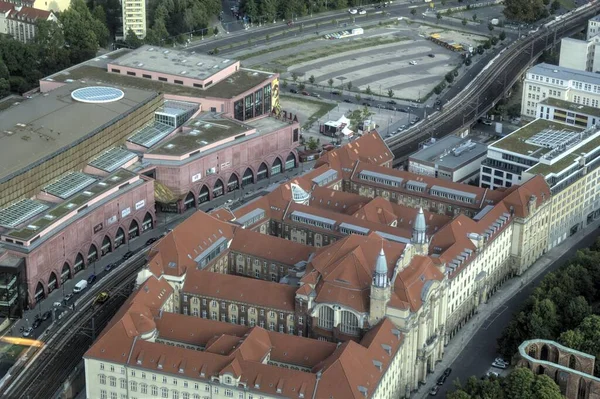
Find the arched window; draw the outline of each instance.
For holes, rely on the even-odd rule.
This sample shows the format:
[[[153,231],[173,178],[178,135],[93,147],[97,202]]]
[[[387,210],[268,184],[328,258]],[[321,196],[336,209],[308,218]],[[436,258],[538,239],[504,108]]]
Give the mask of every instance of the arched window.
[[[209,188],[205,185],[203,185],[199,193],[198,199],[198,203],[203,203],[209,200]]]
[[[349,311],[341,311],[341,320],[340,331],[345,334],[350,335],[359,335],[359,325],[357,316],[353,313]]]
[[[137,382],[133,381],[131,381],[130,384],[130,390],[133,392],[137,392]]]
[[[106,376],[104,374],[100,374],[99,377],[99,383],[102,385],[106,385]]]
[[[156,386],[151,386],[151,392],[152,396],[158,396],[158,387]]]
[[[168,398],[169,394],[168,396],[169,391],[168,388],[164,387],[162,388],[161,389],[161,397],[164,398]]]
[[[140,386],[140,393],[143,394],[147,394],[148,392],[148,388],[147,384],[143,383],[141,383]]]
[[[323,329],[330,330],[333,328],[334,310],[331,308],[327,306],[322,306],[319,310],[318,326]]]

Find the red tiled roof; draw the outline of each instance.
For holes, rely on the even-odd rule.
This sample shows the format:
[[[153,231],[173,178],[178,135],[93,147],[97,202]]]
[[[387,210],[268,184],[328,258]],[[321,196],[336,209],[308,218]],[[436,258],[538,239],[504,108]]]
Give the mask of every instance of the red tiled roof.
[[[283,264],[292,266],[301,261],[308,261],[310,254],[315,253],[315,248],[277,237],[268,235],[245,229],[238,229],[229,247],[230,250],[266,259]]]

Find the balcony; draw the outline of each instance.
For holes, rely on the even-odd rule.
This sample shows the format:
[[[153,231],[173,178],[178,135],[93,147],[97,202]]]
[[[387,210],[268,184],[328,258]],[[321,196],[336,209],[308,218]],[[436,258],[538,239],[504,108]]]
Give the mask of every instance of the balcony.
[[[422,348],[418,350],[418,356],[421,360],[425,360],[432,352],[438,339],[438,335],[437,333],[427,338]]]

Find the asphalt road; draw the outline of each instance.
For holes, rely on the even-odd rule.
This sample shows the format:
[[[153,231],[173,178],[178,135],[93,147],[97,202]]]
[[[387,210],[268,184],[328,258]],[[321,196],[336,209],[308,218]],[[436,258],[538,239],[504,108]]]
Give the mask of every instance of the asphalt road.
[[[196,41],[187,47],[187,51],[207,52],[219,47],[220,54],[227,52],[227,45],[238,43],[245,43],[251,38],[254,44],[260,44],[265,42],[265,36],[268,34],[272,36],[277,33],[294,30],[296,32],[301,24],[309,25],[320,24],[319,28],[311,26],[305,30],[305,36],[314,35],[316,31],[332,30],[332,20],[336,20],[340,29],[345,23],[352,25],[351,19],[354,18],[356,25],[363,23],[392,19],[400,16],[413,19],[410,10],[415,7],[417,11],[415,19],[421,21],[432,24],[436,23],[436,19],[420,17],[422,13],[428,8],[429,4],[422,1],[414,0],[415,3],[395,1],[391,6],[380,9],[375,9],[371,6],[363,6],[369,13],[365,15],[350,15],[347,10],[332,11],[294,19],[294,25],[290,27],[280,17],[275,24],[261,25],[254,24],[248,30],[244,30],[243,21],[236,21],[231,14],[230,7],[236,3],[232,0],[222,0],[223,13],[222,18],[223,31],[219,37],[207,37],[201,42]],[[443,8],[448,8],[459,5],[464,6],[478,2],[474,0],[469,0],[461,3],[457,1],[448,1]],[[475,27],[469,26],[469,30],[475,30],[488,35],[489,31],[485,23]],[[444,25],[454,25],[457,29],[466,30],[460,21],[444,21]],[[274,43],[280,39],[287,38],[287,34],[270,38],[269,43]]]
[[[451,367],[453,371],[449,379],[440,389],[438,396],[445,397],[447,392],[454,390],[452,382],[458,379],[464,384],[471,375],[479,378],[489,370],[492,362],[498,355],[496,351],[496,342],[511,319],[513,314],[519,311],[522,303],[526,300],[547,273],[557,269],[573,257],[578,249],[591,246],[598,236],[598,229],[593,229],[574,246],[568,250],[548,267],[545,271],[536,278],[526,283],[521,290],[489,317],[475,335],[472,340],[466,343],[462,352],[453,363]]]

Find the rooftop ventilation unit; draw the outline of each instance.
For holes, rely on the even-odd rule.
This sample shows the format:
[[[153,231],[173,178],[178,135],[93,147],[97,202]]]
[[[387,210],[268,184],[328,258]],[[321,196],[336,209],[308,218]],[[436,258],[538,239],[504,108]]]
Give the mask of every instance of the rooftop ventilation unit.
[[[188,73],[186,70],[185,70],[183,71],[179,74],[184,75]]]
[[[163,54],[168,54],[169,52],[169,50],[165,50],[164,49]]]

